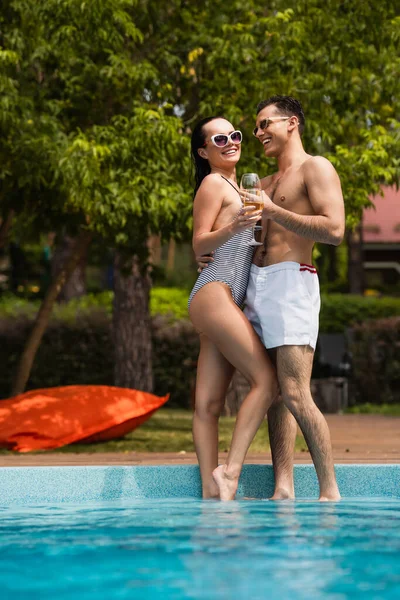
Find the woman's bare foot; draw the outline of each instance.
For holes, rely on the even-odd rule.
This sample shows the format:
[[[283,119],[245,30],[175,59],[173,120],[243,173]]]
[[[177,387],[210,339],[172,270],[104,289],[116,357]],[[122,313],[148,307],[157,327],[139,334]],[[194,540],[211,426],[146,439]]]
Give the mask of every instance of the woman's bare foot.
[[[235,499],[235,497],[238,485],[238,477],[228,476],[226,469],[226,465],[221,465],[213,471],[213,477],[216,484],[219,490],[219,494],[221,501],[230,501]]]
[[[202,497],[204,499],[219,499],[219,489],[216,483],[213,478],[212,476],[210,482],[206,485],[203,486]]]
[[[294,492],[287,490],[289,489],[281,488],[275,488],[273,496],[269,499],[272,500],[293,500],[295,496],[294,497]]]

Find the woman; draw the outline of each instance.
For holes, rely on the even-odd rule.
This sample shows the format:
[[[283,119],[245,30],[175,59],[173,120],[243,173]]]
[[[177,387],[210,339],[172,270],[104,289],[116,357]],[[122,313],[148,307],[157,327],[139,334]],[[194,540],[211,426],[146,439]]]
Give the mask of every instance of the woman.
[[[196,257],[214,252],[214,261],[201,272],[189,298],[189,316],[200,337],[200,351],[197,373],[193,436],[202,479],[203,498],[220,497],[222,501],[234,499],[243,462],[248,449],[268,409],[277,393],[277,385],[274,371],[264,347],[240,308],[245,297],[253,250],[248,244],[251,238],[251,227],[261,218],[261,212],[243,208],[236,180],[236,165],[240,158],[242,136],[225,118],[213,117],[199,121],[192,133],[191,148],[196,180],[193,213],[194,224],[193,247]],[[226,464],[218,467],[218,420],[224,405],[226,393],[235,367],[245,376],[251,388],[239,411]]]

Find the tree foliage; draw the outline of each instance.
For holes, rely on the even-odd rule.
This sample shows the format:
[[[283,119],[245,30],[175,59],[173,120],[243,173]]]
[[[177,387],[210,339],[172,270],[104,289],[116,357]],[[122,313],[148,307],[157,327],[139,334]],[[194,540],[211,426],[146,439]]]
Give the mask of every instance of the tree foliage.
[[[350,223],[355,220],[381,184],[399,183],[399,59],[400,19],[395,0],[369,4],[361,0],[272,0],[266,4],[258,0],[189,2],[182,0],[97,0],[89,3],[78,0],[4,0],[0,12],[0,176],[3,208],[12,203],[31,220],[36,214],[39,228],[71,218],[72,222],[90,223],[91,228],[122,243],[132,243],[132,231],[142,234],[148,227],[160,228],[168,235],[187,229],[190,208],[188,181],[189,156],[186,136],[194,120],[208,114],[224,114],[245,130],[246,147],[241,168],[269,171],[275,167],[261,162],[259,147],[250,136],[258,100],[275,93],[296,95],[303,103],[306,115],[305,146],[310,153],[322,153],[332,160],[341,175]]]
[[[304,107],[306,116],[305,146],[309,152],[325,155],[334,163],[340,174],[344,190],[349,224],[356,222],[364,205],[369,205],[369,196],[377,192],[381,184],[399,183],[400,164],[399,159],[400,73],[400,19],[397,2],[390,0],[372,4],[359,0],[303,0],[291,1],[273,0],[267,3],[256,0],[246,0],[229,3],[205,0],[195,8],[190,3],[178,2],[167,8],[159,25],[159,38],[166,42],[158,48],[161,61],[172,68],[163,72],[164,87],[173,81],[169,102],[178,103],[183,119],[189,124],[199,116],[222,113],[244,128],[248,147],[241,168],[254,170],[256,164],[260,173],[273,170],[274,166],[261,163],[259,147],[249,134],[253,126],[256,105],[260,100],[276,93],[292,95],[300,99]],[[146,2],[155,11],[157,2]]]
[[[188,192],[188,138],[182,134],[182,124],[178,117],[163,114],[164,98],[151,99],[150,89],[157,88],[158,70],[142,52],[143,34],[135,24],[136,0],[104,0],[88,3],[72,0],[43,0],[34,3],[27,0],[6,0],[0,11],[0,86],[3,93],[0,105],[0,124],[2,136],[0,147],[3,214],[9,204],[18,209],[22,219],[40,230],[68,225],[72,229],[82,226],[100,235],[108,243],[127,247],[130,251],[143,250],[147,236],[153,230],[177,235],[185,229],[190,211]]]
[[[188,139],[180,132],[180,120],[173,116],[166,116],[162,109],[147,109],[136,105],[130,117],[122,116],[114,117],[107,126],[95,125],[85,133],[79,132],[71,136],[60,164],[60,169],[69,185],[68,205],[74,210],[82,212],[87,216],[87,227],[115,246],[124,248],[132,253],[146,257],[147,241],[150,232],[159,232],[166,240],[187,230],[189,216],[187,187],[188,173],[184,158],[188,153]]]
[[[243,129],[246,138],[240,169],[268,174],[276,165],[264,162],[258,144],[251,136],[257,102],[273,94],[289,94],[302,100],[306,114],[305,147],[309,153],[325,155],[335,164],[342,181],[349,224],[354,224],[382,184],[400,184],[400,112],[400,18],[396,0],[367,3],[363,0],[242,0],[204,0],[200,3],[184,0],[3,0],[0,9],[0,216],[5,224],[15,212],[22,228],[37,233],[66,227],[73,233],[80,231],[78,247],[85,248],[93,236],[136,257],[145,272],[148,252],[146,242],[149,234],[161,232],[164,237],[189,235],[191,206],[188,135],[196,119],[221,113]],[[39,337],[33,335],[23,370],[26,378]],[[47,302],[38,318],[42,332],[51,306]]]

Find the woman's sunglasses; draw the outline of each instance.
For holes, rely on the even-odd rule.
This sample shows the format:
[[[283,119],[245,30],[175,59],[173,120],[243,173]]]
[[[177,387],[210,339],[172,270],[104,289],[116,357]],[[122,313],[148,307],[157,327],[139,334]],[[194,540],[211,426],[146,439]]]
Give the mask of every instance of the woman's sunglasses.
[[[259,125],[254,128],[253,133],[254,136],[257,136],[259,128],[263,131],[264,131],[269,127],[270,123],[275,121],[278,120],[287,120],[293,117],[270,117],[272,118],[267,118],[262,120]]]
[[[228,145],[229,141],[235,144],[240,144],[242,141],[242,135],[241,131],[237,130],[229,134],[218,134],[211,136],[210,140],[216,147],[222,148]],[[205,147],[208,142],[207,142],[202,146]]]

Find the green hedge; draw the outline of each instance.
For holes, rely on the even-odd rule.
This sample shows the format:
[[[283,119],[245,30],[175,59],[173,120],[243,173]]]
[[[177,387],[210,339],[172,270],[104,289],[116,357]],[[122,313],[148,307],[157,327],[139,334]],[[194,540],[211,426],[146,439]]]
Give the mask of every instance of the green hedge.
[[[90,294],[65,304],[55,306],[50,322],[39,349],[28,384],[27,389],[73,384],[113,384],[113,359],[111,333],[112,291],[94,295]],[[189,406],[195,374],[195,367],[199,348],[198,337],[187,318],[187,291],[176,288],[153,288],[151,296],[151,312],[153,316],[153,364],[155,384],[155,393],[162,395],[171,392],[170,406]],[[0,300],[0,398],[9,397],[12,378],[35,315],[40,304],[13,296],[3,296]]]
[[[150,308],[152,315],[169,315],[174,319],[180,319],[187,318],[187,304],[189,295],[187,290],[178,288],[160,288],[152,288],[151,295]],[[73,299],[67,304],[56,304],[53,310],[53,318],[62,320],[74,318],[77,313],[85,312],[90,309],[101,308],[111,314],[112,308],[113,292],[107,291],[97,294],[89,294],[77,299]],[[39,301],[32,301],[12,295],[7,295],[0,296],[0,319],[10,317],[17,317],[22,316],[33,317],[36,313],[40,305]]]
[[[364,322],[369,319],[377,319],[394,316],[400,316],[400,298],[390,297],[382,297],[382,298],[335,294],[322,294],[320,321],[320,333],[333,333],[342,332],[354,324]],[[160,315],[168,315],[172,321],[187,318],[187,311],[188,291],[180,288],[153,288],[151,295],[151,312],[153,316]],[[57,305],[54,310],[53,318],[64,320],[72,320],[77,313],[85,313],[90,309],[101,308],[111,313],[113,292],[104,292],[99,294],[90,294],[79,299],[73,300],[66,305]],[[33,317],[40,303],[26,300],[12,296],[0,297],[0,318],[22,316]]]
[[[112,292],[105,292],[97,295],[89,295],[65,305],[56,306],[36,359],[27,389],[72,384],[98,384],[113,385],[111,326]],[[171,393],[170,405],[186,407],[190,404],[193,391],[195,368],[198,352],[198,338],[187,318],[187,291],[174,288],[156,288],[152,290],[151,309],[153,316],[153,361],[155,385],[155,392],[159,394]],[[9,396],[11,380],[34,317],[38,304],[11,297],[0,299],[0,398]],[[334,295],[325,295],[322,301],[321,332],[339,332],[356,323],[382,316],[400,315],[400,298],[368,298]],[[367,344],[375,344],[375,330],[365,323],[357,331],[358,339],[355,349],[355,394],[359,402],[394,402],[397,397],[396,379],[397,357],[391,356],[389,363],[379,367],[394,387],[392,395],[384,385],[364,384],[375,372],[363,358]],[[397,344],[398,328],[394,328],[392,344]],[[374,396],[383,389],[380,401]],[[372,336],[372,341],[368,343],[368,335]]]
[[[353,295],[330,294],[323,294],[321,303],[320,324],[320,333],[336,333],[343,332],[349,327],[355,324],[364,322],[370,319],[377,319],[394,316],[400,316],[400,298],[390,297],[365,297]]]
[[[53,317],[40,346],[29,380],[27,389],[76,384],[92,384],[113,385],[113,359],[111,329],[111,316],[103,309],[92,309],[86,312],[82,311],[70,319]],[[173,322],[166,316],[153,317],[153,363],[155,386],[155,393],[161,395],[171,392],[170,406],[186,407],[190,405],[195,376],[195,369],[199,346],[198,337],[188,320],[181,320]],[[5,398],[9,396],[12,377],[14,373],[32,322],[26,315],[9,319],[0,319],[0,398]]]
[[[351,346],[353,369],[351,381],[351,401],[355,403],[388,404],[400,403],[400,317],[393,317],[365,323],[354,327],[352,331],[353,339]]]

